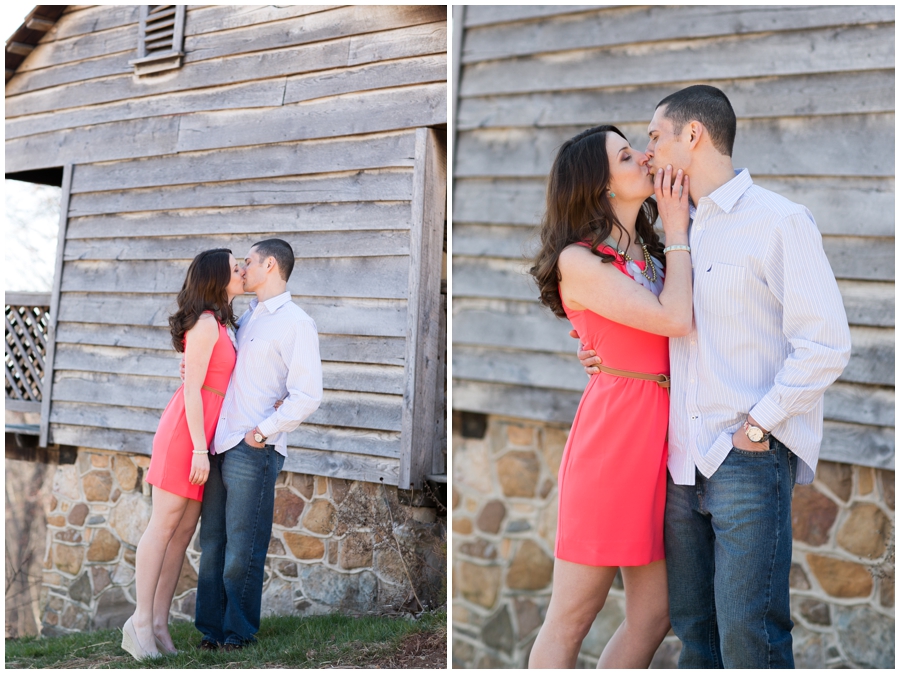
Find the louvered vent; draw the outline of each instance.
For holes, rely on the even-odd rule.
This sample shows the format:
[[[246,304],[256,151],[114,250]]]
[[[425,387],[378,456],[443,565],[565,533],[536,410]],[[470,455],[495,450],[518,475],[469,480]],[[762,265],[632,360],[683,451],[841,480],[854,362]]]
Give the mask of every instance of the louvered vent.
[[[181,63],[184,30],[185,6],[162,5],[160,6],[142,6],[139,32],[138,59],[128,62],[135,66],[135,74],[142,75],[164,71],[180,67]]]

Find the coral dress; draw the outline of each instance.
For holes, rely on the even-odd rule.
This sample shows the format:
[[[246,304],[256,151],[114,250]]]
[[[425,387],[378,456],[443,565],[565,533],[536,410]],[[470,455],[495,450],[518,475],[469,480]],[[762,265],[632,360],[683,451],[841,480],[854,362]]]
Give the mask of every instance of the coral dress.
[[[591,376],[579,405],[562,458],[559,474],[559,511],[555,554],[558,559],[591,566],[638,566],[664,559],[663,530],[666,490],[667,434],[669,407],[669,393],[653,381],[616,376],[601,372]],[[568,317],[586,348],[595,350],[605,366],[616,369],[651,374],[669,374],[668,338],[619,324],[588,310],[576,311],[564,306]],[[624,260],[611,263],[628,276]],[[643,269],[644,262],[632,262]]]
[[[175,393],[163,413],[153,443],[151,459],[146,481],[169,492],[198,501],[202,500],[204,486],[189,483],[193,448],[185,413],[184,390],[183,384]],[[201,393],[204,429],[207,444],[212,442],[224,397],[236,360],[236,353],[234,345],[225,326],[219,324],[219,336],[213,348]],[[191,347],[185,343],[185,350]]]

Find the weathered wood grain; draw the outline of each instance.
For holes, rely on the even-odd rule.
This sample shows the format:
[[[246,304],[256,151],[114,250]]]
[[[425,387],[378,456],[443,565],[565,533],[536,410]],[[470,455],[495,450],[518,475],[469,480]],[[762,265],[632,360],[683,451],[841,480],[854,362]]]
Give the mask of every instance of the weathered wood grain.
[[[177,78],[162,78],[155,82],[135,81],[130,74],[104,78],[74,81],[65,86],[58,86],[8,97],[5,102],[7,118],[187,90],[311,72],[446,52],[446,22],[415,26],[281,50],[261,52],[188,64],[179,70]],[[58,74],[61,79],[79,78],[79,74],[68,68]],[[29,73],[13,76],[28,80]],[[298,63],[307,65],[307,70],[298,70]],[[26,81],[16,85],[28,89]]]
[[[454,296],[471,297],[504,298],[535,301],[540,296],[532,276],[526,272],[527,261],[522,259],[468,258],[459,256],[453,259]]]
[[[113,429],[53,423],[51,427],[50,441],[57,444],[87,447],[147,455],[151,455],[153,437],[153,433],[146,433]]]
[[[216,248],[227,248],[233,251],[237,259],[242,259],[254,243],[264,239],[277,237],[288,242],[294,250],[298,260],[309,258],[364,257],[402,255],[408,254],[409,233],[405,230],[377,230],[356,232],[313,232],[299,233],[274,231],[256,234],[232,234],[191,236],[71,239],[67,243],[65,255],[67,261],[76,260],[146,260],[191,259],[201,251]]]
[[[340,202],[409,201],[412,193],[412,174],[409,168],[390,169],[353,171],[323,176],[295,176],[282,178],[195,183],[186,175],[180,177],[189,180],[189,184],[125,190],[115,189],[112,180],[107,185],[97,181],[98,186],[107,190],[73,195],[71,209],[72,217],[100,214],[122,214],[130,212],[157,211],[134,216],[150,234],[172,233],[171,227],[189,227],[187,222],[196,218],[198,225],[193,229],[175,229],[179,234],[204,233],[208,231],[208,214],[217,219],[224,213],[247,219],[250,232],[289,227],[309,229],[333,227],[341,228],[331,209],[342,208],[332,205]],[[273,225],[255,222],[253,209],[217,212],[213,214],[195,213],[186,209],[289,205],[292,204],[316,204],[311,207],[291,209],[272,209],[261,216],[271,216]],[[379,226],[380,220],[373,215],[375,225]],[[160,223],[160,230],[153,229],[156,222]],[[363,204],[354,208],[370,208]]]
[[[60,371],[55,375],[54,390],[54,401],[147,408],[162,411],[180,384],[177,377],[171,378],[75,371]],[[400,431],[401,395],[338,391],[329,391],[325,393],[322,405],[305,423],[331,426],[340,426],[389,431]]]
[[[288,446],[397,459],[399,448],[399,436],[396,432],[372,431],[303,424],[287,435]],[[143,408],[67,402],[55,402],[50,423],[86,427],[155,433],[161,416],[161,410]]]
[[[86,427],[93,427],[97,430],[104,429],[114,429],[155,434],[158,427],[162,411],[157,409],[76,402],[54,401],[50,422],[54,427],[59,424]],[[96,445],[88,444],[87,446],[96,447]]]
[[[468,260],[466,256],[476,256],[482,258],[503,258],[520,262],[522,267],[528,266],[540,244],[535,228],[482,225],[454,225],[454,249],[458,256],[454,264],[460,265],[461,279],[456,292],[467,295],[472,284],[481,292],[503,297],[510,290],[523,291],[519,283],[517,267],[499,266],[495,262]],[[835,276],[840,279],[872,280],[877,281],[894,280],[894,239],[885,237],[823,236],[823,246]],[[510,273],[515,278],[499,286],[480,286],[484,281],[483,275],[496,273],[506,279]],[[508,295],[523,300],[532,295],[513,295]]]
[[[484,224],[473,224],[453,222],[453,252],[462,261],[462,257],[481,257],[514,259],[524,261],[533,258],[540,245],[539,227]]]
[[[300,297],[293,300],[314,319],[320,332],[351,335],[370,336],[405,337],[406,312],[405,301],[389,300],[369,300],[337,298]],[[117,326],[167,326],[169,316],[177,306],[174,294],[157,295],[102,293],[64,293],[65,301],[61,302],[59,320],[64,321]]]
[[[888,6],[859,6],[858,11],[848,12],[841,6],[809,7],[708,5],[704,6],[665,6],[608,8],[588,13],[550,17],[543,20],[478,28],[473,26],[467,31],[465,46],[462,56],[464,63],[507,58],[542,53],[655,42],[760,33],[781,33],[813,28],[894,22],[893,8]]]
[[[57,161],[77,161],[83,164],[222,148],[358,135],[446,123],[446,84],[433,84],[357,94],[351,97],[334,98],[283,107],[207,113],[202,112],[181,116],[168,116],[122,121],[38,134],[10,140],[6,144],[8,171],[19,171],[34,167],[34,161],[48,161],[31,157],[55,157]]]
[[[344,454],[331,451],[316,451],[288,446],[288,456],[282,469],[289,471],[323,475],[351,480],[382,481],[386,484],[397,484],[396,476],[399,471],[398,461],[384,458]],[[151,433],[54,423],[52,427],[52,442],[58,443],[148,455],[151,453],[153,437]]]
[[[881,282],[865,282],[838,280],[838,284],[842,297],[848,321],[852,325],[860,325],[878,327],[895,327],[895,283]]]
[[[105,30],[96,30],[76,36],[54,39],[50,41],[42,41],[17,69],[17,74],[84,60],[119,54],[119,60],[128,68],[127,61],[134,58],[137,52],[138,27],[136,22]],[[56,25],[62,29],[62,24],[71,21],[73,17],[66,17],[58,20]]]
[[[578,6],[562,5],[468,5],[465,20],[466,27],[473,27],[496,23],[502,23],[534,19],[570,13],[580,13],[589,12],[605,6],[601,5]]]
[[[171,349],[128,348],[109,346],[77,345],[60,343],[57,348],[56,371],[66,370],[94,373],[133,375],[178,378],[181,355]],[[323,362],[323,384],[326,389],[403,395],[403,367],[387,365],[364,364],[347,354],[342,362]]]
[[[657,84],[639,87],[622,87],[552,92],[533,92],[500,96],[490,95],[460,99],[457,129],[464,130],[476,128],[581,125],[587,128],[598,124],[649,123],[658,102],[677,89],[694,84],[712,84],[726,93],[738,118],[794,116],[880,112],[892,112],[894,105],[894,83],[893,70],[880,70],[742,79]],[[643,136],[632,140],[641,150],[646,143]]]
[[[104,105],[55,111],[10,119],[6,124],[6,140],[29,135],[110,122],[158,116],[182,114],[200,111],[280,106],[284,96],[286,78],[276,78],[262,81],[147,97]]]
[[[446,123],[446,83],[429,84],[366,92],[269,109],[253,109],[236,112],[197,113],[180,118],[177,148],[178,153],[199,150],[356,135],[435,125]]]
[[[278,29],[274,30],[268,25],[253,24],[223,32],[219,31],[185,36],[185,63],[225,57],[250,52],[288,48],[317,42],[342,39],[367,33],[375,33],[446,20],[446,7],[442,5],[362,5],[358,6],[346,6],[298,17],[284,17],[278,21]]]
[[[894,329],[855,326],[850,328],[852,348],[850,361],[840,377],[840,381],[887,385],[894,385],[895,339]]]
[[[103,124],[76,129],[37,134],[9,140],[6,144],[6,170],[12,172],[29,170],[63,162],[85,163],[172,153],[177,152],[180,117],[166,116]]]
[[[65,244],[68,219],[68,212],[74,168],[72,164],[64,164],[63,171],[60,198],[59,220],[52,290],[50,300],[49,319],[46,331],[47,349],[44,365],[44,380],[42,384],[41,416],[39,438],[39,445],[47,448],[49,437],[49,420],[53,395],[56,326],[59,322],[61,301],[61,283],[64,267],[63,253]]]
[[[141,349],[154,349],[174,353],[171,343],[171,336],[167,327],[149,327],[122,325],[111,328],[107,325],[84,323],[62,322],[58,327],[56,340],[58,344],[129,347]],[[405,339],[397,337],[372,337],[323,333],[319,333],[320,355],[323,361],[334,361],[340,363],[366,363],[401,366],[404,362]]]
[[[463,344],[506,347],[517,349],[569,353],[577,352],[577,341],[567,336],[571,326],[568,321],[556,317],[536,301],[522,302],[507,300],[476,300],[456,297],[454,290],[452,337],[454,345]],[[458,279],[454,275],[454,285]]]
[[[879,468],[893,471],[895,467],[895,452],[894,429],[825,421],[822,443],[819,456],[820,460],[827,460]]]
[[[845,237],[825,236],[823,240],[823,246],[836,278],[881,281],[894,280],[894,237]]]
[[[129,24],[137,24],[140,14],[140,5],[101,5],[99,6],[88,6],[71,13],[66,13],[64,19],[58,21],[55,27],[55,31],[50,37],[54,42],[81,35],[85,35],[117,28]]]
[[[320,203],[292,206],[256,206],[219,209],[190,209],[175,211],[147,211],[135,213],[118,212],[114,215],[79,217],[72,218],[68,235],[69,246],[81,240],[83,245],[97,246],[92,254],[102,259],[102,239],[127,240],[129,246],[141,246],[141,239],[175,252],[182,241],[215,241],[219,236],[246,237],[256,241],[275,233],[284,238],[293,234],[314,247],[315,240],[326,244],[328,237],[337,237],[350,245],[349,239],[373,237],[394,232],[398,237],[410,227],[409,201],[395,202],[372,202]],[[139,254],[146,259],[159,255],[153,252],[151,248]],[[311,257],[310,251],[295,249],[297,257]],[[309,183],[298,181],[292,183],[298,190],[306,187]],[[227,246],[240,253],[245,250],[235,243]],[[192,257],[200,248],[195,248],[183,257]]]
[[[179,161],[173,164],[171,156],[158,156],[103,165],[84,165],[79,167],[73,182],[73,192],[79,192],[204,182],[277,177],[310,173],[321,173],[367,169],[411,166],[413,160],[414,132],[407,131],[348,139],[311,141],[267,145],[248,148],[225,148],[215,151],[198,152],[179,155]]]
[[[284,94],[283,104],[295,103],[323,97],[384,88],[432,82],[446,81],[447,57],[445,53],[436,54],[367,65],[355,68],[344,68],[287,78]]]
[[[894,125],[894,114],[881,113],[877,114],[738,120],[733,162],[736,167],[748,167],[752,173],[776,176],[817,175],[840,176],[890,176],[893,172],[893,155],[882,151],[881,139],[892,136]],[[456,160],[456,175],[463,177],[545,177],[558,148],[563,142],[582,130],[580,126],[551,128],[479,129],[458,134],[458,154]],[[646,126],[628,124],[620,128],[631,139],[646,137]],[[816,142],[823,137],[829,137],[830,143]],[[817,152],[810,152],[809,147],[815,147]]]
[[[895,396],[893,388],[836,382],[824,393],[824,413],[825,419],[878,426],[893,427],[895,423]]]
[[[398,483],[399,464],[396,460],[348,455],[333,451],[320,452],[289,448],[283,469],[292,472],[319,475],[350,480],[357,480],[394,485]]]
[[[407,295],[408,256],[400,255],[374,257],[336,258],[316,258],[304,259],[296,265],[288,283],[289,291],[297,295],[314,295],[322,297],[347,297],[405,299]],[[190,260],[167,260],[132,260],[127,262],[71,260],[65,264],[63,292],[101,292],[114,288],[121,293],[177,293],[181,289]]]
[[[496,95],[534,91],[556,91],[586,88],[655,84],[673,81],[673,73],[689,73],[692,81],[881,69],[894,67],[893,24],[879,24],[874,26],[856,26],[741,35],[644,44],[637,48],[630,45],[573,51],[475,63],[464,67],[460,90],[460,96]]]
[[[281,22],[286,19],[324,12],[339,6],[320,5],[256,6],[252,5],[222,5],[218,6],[206,6],[188,7],[185,30],[185,35],[197,35],[239,28],[252,25],[275,22]]]
[[[457,344],[454,348],[452,357],[454,378],[467,380],[504,383],[569,391],[582,392],[589,379],[575,355],[575,349],[566,354],[506,349],[498,347],[476,347]],[[572,346],[577,348],[576,340],[572,340]]]
[[[750,170],[754,182],[810,209],[822,234],[873,236],[894,236],[894,177],[836,177],[812,175],[807,177],[786,176],[782,177],[761,174],[751,165]],[[516,225],[538,225],[545,207],[546,176],[530,178],[456,178],[454,186],[454,223],[492,223]]]
[[[504,415],[549,422],[572,423],[581,396],[580,392],[563,391],[485,382],[473,382],[453,377],[452,402],[454,410],[465,410],[488,414]]]
[[[407,282],[409,300],[407,314],[405,370],[404,375],[399,487],[421,489],[425,475],[431,470],[434,435],[435,395],[439,361],[437,350],[440,342],[441,308],[441,263],[445,223],[446,193],[446,135],[432,129],[421,128],[416,131],[416,154]]]
[[[373,431],[312,425],[304,423],[288,435],[288,446],[374,456],[396,459],[399,453],[400,438],[397,432]]]

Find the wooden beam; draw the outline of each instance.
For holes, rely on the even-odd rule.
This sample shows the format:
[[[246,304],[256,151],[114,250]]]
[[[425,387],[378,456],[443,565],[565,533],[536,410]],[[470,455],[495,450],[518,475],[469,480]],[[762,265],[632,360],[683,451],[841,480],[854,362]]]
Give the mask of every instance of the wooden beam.
[[[51,295],[49,321],[47,333],[48,347],[44,373],[44,382],[42,394],[42,400],[39,443],[41,447],[47,447],[49,438],[49,424],[53,384],[56,326],[58,322],[67,224],[68,220],[68,209],[74,168],[74,164],[65,164],[63,168],[63,179],[61,189],[60,214],[53,285],[53,289]]]
[[[7,44],[6,48],[6,52],[23,56],[27,56],[33,52],[36,45],[17,42],[14,41]]]
[[[399,486],[403,489],[421,488],[425,474],[431,471],[431,452],[434,445],[434,399],[439,361],[437,352],[440,339],[440,284],[446,193],[446,139],[435,129],[421,128],[416,130],[414,183],[412,206],[413,225],[410,231],[410,249],[408,287],[406,378],[403,403]]]

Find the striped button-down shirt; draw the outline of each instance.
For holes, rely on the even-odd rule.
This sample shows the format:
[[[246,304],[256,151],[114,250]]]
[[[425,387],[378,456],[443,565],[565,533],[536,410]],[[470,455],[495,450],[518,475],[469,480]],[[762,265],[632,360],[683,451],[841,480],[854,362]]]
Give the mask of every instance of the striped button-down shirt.
[[[693,271],[693,325],[689,335],[670,339],[671,395],[668,468],[675,484],[694,485],[696,469],[710,478],[732,450],[732,437],[749,415],[791,449],[799,458],[797,482],[804,485],[813,479],[823,432],[823,393],[849,362],[850,334],[841,297],[811,213],[805,208],[754,184],[747,170],[737,170],[734,178],[697,203],[689,233]]]
[[[247,310],[238,321],[237,342],[237,360],[223,403],[213,445],[215,453],[221,453],[237,445],[249,431],[256,427],[268,438],[266,444],[273,445],[280,454],[286,456],[287,433],[295,429],[318,408],[322,398],[322,373],[316,325],[306,313],[291,301],[291,293],[285,292],[264,302],[254,298]],[[273,405],[281,398],[285,401],[276,412]]]

